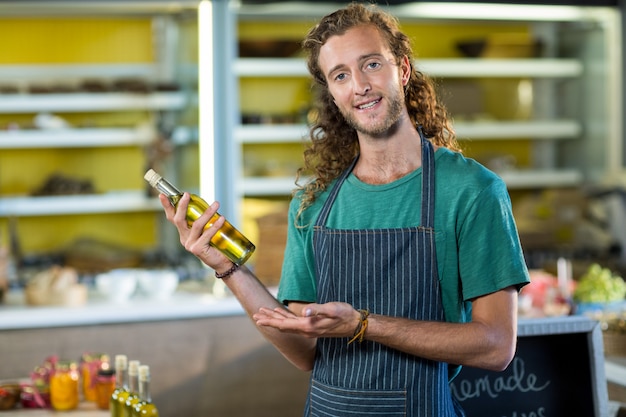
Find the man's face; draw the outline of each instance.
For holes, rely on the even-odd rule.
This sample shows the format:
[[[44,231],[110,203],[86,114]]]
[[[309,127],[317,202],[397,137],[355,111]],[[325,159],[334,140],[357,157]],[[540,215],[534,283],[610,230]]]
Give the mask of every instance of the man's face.
[[[320,49],[319,63],[328,83],[329,90],[338,108],[348,123],[360,133],[375,137],[385,136],[401,118],[405,108],[403,87],[408,80],[410,69],[406,56],[398,66],[384,39],[373,26],[359,26],[349,30],[343,35],[331,37]]]

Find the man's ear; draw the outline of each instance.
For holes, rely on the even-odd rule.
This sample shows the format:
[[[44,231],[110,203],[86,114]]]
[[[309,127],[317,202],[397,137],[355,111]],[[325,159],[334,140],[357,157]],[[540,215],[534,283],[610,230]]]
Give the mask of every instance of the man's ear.
[[[412,68],[409,59],[406,55],[404,55],[401,60],[400,64],[401,74],[402,86],[406,86],[410,78]]]

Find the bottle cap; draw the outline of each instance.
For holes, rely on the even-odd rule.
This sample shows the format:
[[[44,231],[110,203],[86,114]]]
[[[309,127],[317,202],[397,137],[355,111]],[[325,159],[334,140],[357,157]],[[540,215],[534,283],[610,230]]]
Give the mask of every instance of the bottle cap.
[[[115,358],[115,367],[119,369],[126,369],[127,367],[127,356],[125,355],[116,355]]]
[[[138,369],[140,365],[140,361],[136,360],[132,360],[128,362],[128,374],[133,376],[138,375]]]
[[[144,179],[149,182],[151,186],[155,187],[156,185],[162,177],[152,169],[149,169],[144,176]]]
[[[144,381],[148,381],[150,378],[150,370],[148,365],[140,365],[138,370],[139,372],[139,379]]]

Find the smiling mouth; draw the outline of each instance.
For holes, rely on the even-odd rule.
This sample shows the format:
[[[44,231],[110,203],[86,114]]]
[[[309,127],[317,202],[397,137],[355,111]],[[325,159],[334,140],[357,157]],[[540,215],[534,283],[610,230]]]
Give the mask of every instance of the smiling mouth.
[[[357,106],[358,109],[363,110],[368,109],[373,107],[381,101],[381,99],[377,99],[370,102],[363,104]]]

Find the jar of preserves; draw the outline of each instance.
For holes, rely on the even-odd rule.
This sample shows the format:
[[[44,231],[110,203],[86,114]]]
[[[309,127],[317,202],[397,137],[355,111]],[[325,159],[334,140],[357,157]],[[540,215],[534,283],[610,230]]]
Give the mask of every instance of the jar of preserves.
[[[96,379],[96,403],[98,408],[104,410],[109,410],[110,400],[113,392],[115,388],[115,369],[99,369]]]
[[[58,411],[63,411],[75,409],[79,403],[79,373],[77,363],[72,361],[59,361],[56,365],[50,380],[50,398],[52,408]]]
[[[108,368],[110,360],[108,355],[103,353],[97,353],[87,352],[82,355],[81,362],[81,370],[82,390],[84,401],[95,402],[97,397],[96,388],[96,379],[99,368]]]

